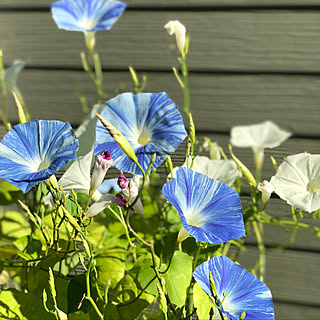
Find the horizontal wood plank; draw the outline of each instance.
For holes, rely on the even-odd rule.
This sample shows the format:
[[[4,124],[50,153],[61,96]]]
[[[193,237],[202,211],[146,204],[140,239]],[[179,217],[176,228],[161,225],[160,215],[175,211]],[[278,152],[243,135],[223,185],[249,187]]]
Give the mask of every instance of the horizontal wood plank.
[[[307,136],[320,136],[320,128],[319,124],[320,116],[319,104],[320,100],[320,76],[293,76],[251,75],[223,75],[190,73],[190,84],[191,108],[197,130],[204,131],[229,132],[232,126],[258,123],[267,120],[272,120],[284,129],[291,131],[294,135]],[[18,85],[33,118],[50,119],[60,119],[76,124],[80,123],[82,116],[79,101],[75,94],[80,93],[88,99],[89,106],[93,105],[96,100],[95,89],[86,73],[74,71],[36,70],[25,69],[21,74],[18,81]],[[152,92],[165,91],[182,110],[183,100],[181,89],[172,73],[147,72],[147,73],[137,73],[139,77],[146,74],[147,79],[146,92]],[[104,72],[104,88],[110,98],[116,95],[115,90],[128,91],[133,90],[131,77],[128,70],[123,72]],[[12,121],[17,121],[17,116],[12,98],[8,117]]]
[[[233,7],[252,6],[257,7],[280,6],[295,6],[318,5],[320,4],[319,0],[247,0],[184,0],[183,3],[179,0],[162,0],[158,1],[154,0],[123,0],[122,2],[127,3],[129,8],[142,8],[146,7],[151,8],[160,8],[181,7],[182,9],[188,7],[198,7],[202,8],[211,7],[213,8],[218,7]],[[9,8],[22,8],[26,7],[35,8],[33,7],[40,8],[38,7],[45,8],[49,7],[51,3],[56,2],[53,0],[1,0],[0,7]]]
[[[320,290],[319,292],[320,279],[317,275],[320,261],[320,255],[317,253],[306,253],[287,250],[288,251],[276,252],[271,252],[267,253],[266,277],[265,281],[272,293],[274,300],[280,299],[284,299],[288,301],[295,301],[302,304],[305,303],[309,305],[314,305],[320,312]],[[239,261],[242,266],[249,269],[253,267],[258,256],[257,248],[251,248],[240,256]],[[288,315],[290,313],[290,307],[288,307],[287,314],[277,314],[277,307],[275,307],[276,319],[291,319]],[[311,319],[316,319],[315,314],[311,313]],[[296,316],[294,319],[298,319]]]
[[[320,309],[320,307],[307,305],[299,305],[293,302],[294,303],[287,303],[276,301],[275,304],[275,312],[277,316],[276,319],[280,319],[287,320],[285,319],[295,320],[299,320],[307,318],[307,319],[312,320],[318,320]]]
[[[175,43],[174,38],[169,36],[163,27],[167,21],[177,19],[184,23],[192,37],[188,62],[190,70],[221,71],[296,72],[320,72],[320,48],[318,40],[320,36],[320,11],[304,11],[300,12],[288,11],[202,12],[162,11],[158,12],[148,11],[143,12],[127,11],[110,31],[97,32],[97,50],[101,55],[102,64],[106,68],[126,68],[129,64],[139,68],[158,70],[170,70],[172,65],[177,66],[176,53],[169,50],[169,46]],[[60,31],[53,21],[49,12],[1,12],[0,17],[0,46],[8,60],[16,58],[24,59],[34,66],[47,66],[81,67],[79,56],[79,52],[84,49],[83,33]]]

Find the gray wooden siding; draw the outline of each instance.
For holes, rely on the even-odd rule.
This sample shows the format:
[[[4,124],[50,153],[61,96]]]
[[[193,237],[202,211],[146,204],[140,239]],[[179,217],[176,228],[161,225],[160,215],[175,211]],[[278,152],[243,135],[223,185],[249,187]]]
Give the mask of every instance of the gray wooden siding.
[[[185,24],[191,36],[190,53],[188,63],[190,71],[191,101],[194,118],[199,137],[208,136],[216,140],[226,149],[229,139],[229,130],[233,125],[254,123],[271,119],[294,134],[293,138],[274,150],[266,150],[263,178],[269,179],[274,173],[269,157],[272,153],[279,163],[286,155],[302,152],[319,153],[320,148],[320,41],[320,0],[128,0],[128,9],[111,31],[97,32],[97,49],[101,56],[104,70],[105,88],[111,98],[114,94],[114,89],[133,90],[127,66],[133,65],[139,73],[148,75],[147,91],[153,92],[164,91],[181,107],[183,102],[180,89],[171,72],[171,66],[177,66],[176,56],[168,47],[175,43],[174,38],[169,37],[163,27],[168,20],[178,19]],[[50,16],[50,0],[0,0],[0,47],[4,52],[4,60],[7,67],[15,59],[27,60],[27,67],[22,73],[18,83],[33,118],[69,120],[75,127],[81,120],[80,106],[74,92],[79,92],[88,98],[90,104],[95,101],[94,90],[86,74],[82,73],[79,52],[84,49],[82,33],[58,30]],[[298,233],[296,243],[290,245],[287,251],[281,252],[273,248],[288,240],[288,234],[275,227],[266,227],[266,244],[268,249],[267,272],[266,280],[274,296],[276,318],[282,320],[319,319],[320,303],[320,279],[318,272],[320,261],[320,239],[311,234]],[[245,267],[252,268],[257,256],[255,237],[251,235],[248,239],[249,247],[240,260]],[[267,211],[274,215],[289,215],[289,208],[281,199],[271,198]],[[238,157],[252,169],[254,165],[251,150],[233,148]],[[181,164],[185,150],[180,146],[173,160],[175,165]],[[18,121],[12,101],[8,117],[13,122]],[[305,221],[314,225],[320,224],[306,216]],[[0,126],[1,137],[5,130]]]
[[[170,70],[171,66],[177,64],[175,53],[170,52],[169,46],[174,43],[173,37],[169,37],[163,26],[170,20],[177,19],[184,23],[192,37],[188,62],[190,69],[194,71],[230,72],[307,73],[316,74],[320,72],[320,48],[318,44],[320,36],[320,11],[261,10],[249,11],[198,11],[194,12],[172,11],[149,11],[127,11],[110,31],[102,31],[97,34],[97,49],[101,55],[102,64],[104,68],[113,69],[123,69],[132,64],[136,68],[156,70]],[[80,68],[79,51],[84,50],[83,35],[79,32],[60,31],[52,20],[50,12],[31,12],[27,11],[9,12],[0,12],[0,47],[6,52],[7,62],[18,56],[28,62],[30,66]]]

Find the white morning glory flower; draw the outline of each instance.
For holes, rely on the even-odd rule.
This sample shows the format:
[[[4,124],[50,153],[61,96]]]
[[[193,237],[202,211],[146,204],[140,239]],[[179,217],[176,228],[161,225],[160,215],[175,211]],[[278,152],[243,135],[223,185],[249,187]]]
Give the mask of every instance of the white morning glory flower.
[[[53,18],[59,28],[71,31],[93,32],[106,29],[109,30],[126,8],[126,4],[119,1],[111,0],[61,0],[52,4],[51,10]]]
[[[302,153],[294,155],[286,157],[279,167],[275,176],[272,177],[270,182],[272,185],[276,194],[281,198],[287,201],[287,203],[310,213],[319,209],[320,209],[320,155],[312,155],[308,153]]]
[[[169,181],[163,186],[162,191],[165,198],[178,210],[184,230],[195,238],[197,242],[203,241],[215,244],[222,243],[237,239],[245,236],[245,232],[241,205],[239,196],[237,192],[227,185],[216,180],[211,179],[207,176],[194,171],[188,168],[182,167],[176,172],[176,178]],[[179,241],[183,241],[186,237],[182,230]]]
[[[16,125],[6,134],[0,144],[0,177],[6,180],[23,191],[26,192],[38,183],[48,179],[70,161],[76,158],[76,154],[79,144],[75,134],[69,123],[58,121],[35,120],[33,121]]]
[[[184,126],[182,117],[176,106],[166,93],[143,93],[137,94],[127,93],[121,94],[108,101],[101,114],[103,118],[109,121],[115,128],[119,130],[128,141],[132,147],[142,168],[146,171],[150,162],[152,156],[155,152],[157,156],[152,168],[153,169],[157,167],[165,160],[167,156],[174,152],[187,135]],[[96,128],[96,147],[93,153],[98,154],[107,149],[111,154],[114,161],[114,165],[120,170],[139,175],[141,172],[137,165],[128,158],[120,148],[101,123],[99,122]]]
[[[245,314],[245,320],[274,320],[275,318],[271,292],[267,286],[253,275],[247,271],[241,266],[235,263],[225,256],[216,256],[198,266],[194,271],[193,276],[197,282],[208,295],[212,297],[209,276],[211,272],[217,293],[217,298],[222,302],[221,311],[230,320],[238,320],[243,311]],[[226,291],[226,297],[222,296]]]
[[[171,36],[174,35],[175,35],[178,48],[182,56],[183,55],[184,55],[185,46],[186,42],[186,29],[184,25],[177,20],[173,21],[169,21],[164,27]]]
[[[237,178],[242,176],[241,172],[238,170],[237,166],[233,160],[212,160],[205,156],[196,156],[193,163],[192,170],[199,173],[206,175],[210,178],[216,179],[217,180],[230,186],[234,183]],[[176,172],[179,168],[174,168],[173,172],[175,177]],[[183,167],[187,167],[187,161],[181,166]],[[190,164],[192,160],[190,158],[189,163]]]
[[[266,121],[261,123],[252,125],[244,126],[236,126],[231,129],[231,145],[238,147],[248,147],[252,148],[255,155],[255,159],[256,167],[260,169],[262,166],[264,158],[264,148],[273,148],[277,147],[291,136],[291,133],[281,129],[275,124],[271,121]]]

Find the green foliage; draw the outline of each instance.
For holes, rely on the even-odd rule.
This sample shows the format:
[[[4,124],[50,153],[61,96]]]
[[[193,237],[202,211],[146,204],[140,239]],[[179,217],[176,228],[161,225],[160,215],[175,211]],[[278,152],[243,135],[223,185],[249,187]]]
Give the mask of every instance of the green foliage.
[[[183,306],[185,302],[187,293],[187,289],[190,284],[192,276],[192,258],[187,254],[179,251],[175,251],[169,268],[167,272],[163,274],[165,281],[165,285],[170,299],[172,303],[173,303],[179,307]]]
[[[203,290],[196,282],[193,287],[193,296],[194,306],[199,319],[209,319],[209,315],[210,311],[213,306],[213,305],[208,296]]]

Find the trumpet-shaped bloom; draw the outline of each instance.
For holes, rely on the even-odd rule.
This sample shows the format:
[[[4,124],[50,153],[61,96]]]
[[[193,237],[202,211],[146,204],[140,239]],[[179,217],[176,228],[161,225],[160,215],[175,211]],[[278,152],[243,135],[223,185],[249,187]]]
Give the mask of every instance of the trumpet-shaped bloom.
[[[286,157],[279,167],[275,176],[272,177],[270,182],[273,187],[276,194],[281,198],[287,201],[287,203],[310,213],[316,210],[320,209],[320,155],[312,155],[308,153],[302,153],[294,155]]]
[[[188,168],[182,167],[176,172],[176,178],[169,181],[163,186],[162,191],[165,198],[178,210],[183,228],[198,241],[203,241],[215,244],[222,243],[245,236],[245,232],[241,205],[239,196],[237,192],[227,185],[202,174],[196,172]]]
[[[215,179],[228,185],[232,185],[238,177],[242,176],[241,172],[238,170],[237,166],[233,160],[212,160],[207,157],[203,156],[196,156],[193,163],[192,170],[202,174],[204,174],[211,178]],[[182,167],[187,167],[187,162],[186,160]],[[174,175],[178,168],[174,168]],[[192,160],[190,158],[189,162],[190,164]]]
[[[264,157],[264,148],[273,148],[277,147],[291,136],[291,133],[281,129],[275,124],[271,121],[265,121],[265,122],[257,124],[245,126],[236,126],[231,129],[231,144],[237,147],[251,147],[255,155],[255,161],[257,168],[261,168],[263,163]]]
[[[106,29],[109,30],[126,8],[126,4],[119,1],[111,0],[61,0],[52,4],[52,16],[59,28],[71,31],[93,32]]]
[[[193,276],[197,282],[208,295],[212,296],[210,285],[209,275],[211,272],[217,293],[217,298],[222,302],[221,311],[231,320],[238,320],[243,311],[246,313],[245,320],[275,320],[274,311],[271,292],[267,286],[253,275],[247,271],[241,266],[233,262],[228,258],[223,255],[218,257],[214,257],[210,260],[203,263],[195,269]],[[226,298],[222,297],[224,292],[226,292]]]
[[[121,94],[108,101],[101,114],[103,118],[109,121],[114,127],[118,129],[131,145],[143,169],[147,170],[150,161],[153,154],[157,154],[156,160],[152,166],[153,169],[159,166],[166,158],[170,154],[174,152],[187,135],[184,126],[182,117],[176,106],[166,93],[143,93],[137,94],[127,93]],[[114,160],[114,165],[120,170],[136,174],[142,174],[137,165],[127,157],[100,122],[96,128],[96,146],[94,153],[99,154],[104,150],[109,150]]]
[[[70,161],[76,158],[76,154],[79,144],[74,132],[69,123],[58,121],[35,120],[30,122],[16,125],[4,137],[0,144],[0,177],[8,181],[20,189],[24,192],[28,191],[34,186],[40,182],[46,180]]]

